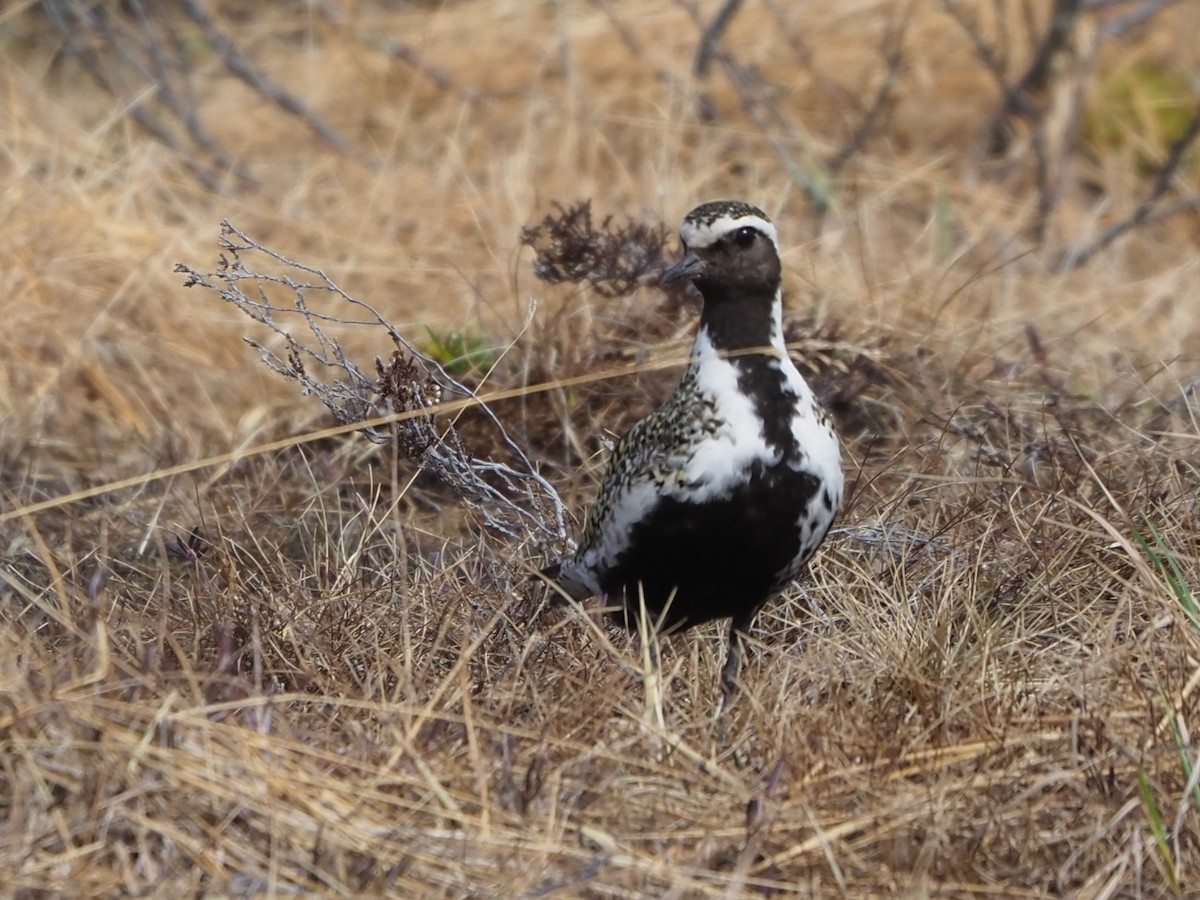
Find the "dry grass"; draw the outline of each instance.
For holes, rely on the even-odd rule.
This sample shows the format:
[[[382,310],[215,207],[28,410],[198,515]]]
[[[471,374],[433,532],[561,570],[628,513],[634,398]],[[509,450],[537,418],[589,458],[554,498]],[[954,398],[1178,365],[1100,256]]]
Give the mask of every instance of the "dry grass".
[[[262,184],[211,195],[123,116],[122,102],[92,90],[36,22],[4,13],[0,155],[0,882],[6,892],[65,896],[389,892],[399,896],[729,896],[758,893],[1151,896],[1194,891],[1200,850],[1192,713],[1198,711],[1200,621],[1188,615],[1200,577],[1197,407],[1176,401],[1200,368],[1200,230],[1187,214],[1137,231],[1078,271],[1049,275],[1048,262],[1138,201],[1149,134],[1083,156],[1041,248],[1021,242],[1037,198],[1020,165],[984,167],[971,155],[996,91],[939,3],[918,0],[887,128],[840,175],[829,214],[816,218],[772,146],[717,77],[715,124],[695,120],[686,76],[697,33],[676,3],[608,2],[642,52],[634,55],[596,5],[472,0],[393,11],[348,2],[342,27],[300,8],[242,19],[236,32],[257,61],[381,162],[376,172],[344,159],[203,60],[197,87],[212,130]],[[576,613],[551,611],[522,579],[541,551],[490,536],[406,461],[357,437],[305,439],[327,423],[318,407],[264,372],[239,338],[255,327],[202,291],[183,291],[174,262],[210,267],[221,218],[290,256],[321,267],[416,339],[465,327],[508,351],[485,386],[503,388],[681,355],[694,311],[649,288],[621,300],[536,283],[517,237],[557,201],[591,197],[597,210],[674,223],[694,202],[728,194],[762,202],[781,225],[796,351],[838,415],[854,499],[805,583],[761,617],[725,748],[711,725],[721,638],[715,627],[664,642],[658,687],[634,644]],[[846,134],[849,103],[875,89],[890,5],[843,1],[790,12],[828,82],[795,64],[769,4],[747,4],[726,43],[764,75],[816,154],[834,150]],[[619,433],[675,376],[655,372],[536,394],[494,408],[537,454],[574,511],[584,509],[607,430]],[[1200,9],[1180,3],[1116,53],[1100,56],[1096,78],[1141,61],[1196,71]],[[362,42],[370,31],[405,36],[456,81],[446,90]],[[211,456],[225,463],[34,512],[31,504]],[[392,347],[370,333],[346,338],[363,363]],[[298,435],[283,451],[238,455]]]

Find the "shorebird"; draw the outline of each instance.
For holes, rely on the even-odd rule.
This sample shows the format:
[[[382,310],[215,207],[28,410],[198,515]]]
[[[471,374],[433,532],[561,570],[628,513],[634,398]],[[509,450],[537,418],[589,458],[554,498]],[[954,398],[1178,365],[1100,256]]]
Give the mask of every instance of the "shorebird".
[[[736,693],[744,639],[763,604],[795,578],[825,537],[842,503],[844,480],[839,443],[830,419],[787,354],[782,331],[781,265],[775,227],[763,210],[740,201],[713,201],[694,208],[679,229],[685,255],[662,274],[663,284],[688,278],[702,296],[703,308],[690,362],[677,388],[659,408],[635,424],[615,446],[576,552],[543,572],[574,600],[600,595],[617,608],[612,617],[627,628],[636,628],[643,608],[661,634],[715,620],[730,617],[729,648],[721,673],[722,710]]]

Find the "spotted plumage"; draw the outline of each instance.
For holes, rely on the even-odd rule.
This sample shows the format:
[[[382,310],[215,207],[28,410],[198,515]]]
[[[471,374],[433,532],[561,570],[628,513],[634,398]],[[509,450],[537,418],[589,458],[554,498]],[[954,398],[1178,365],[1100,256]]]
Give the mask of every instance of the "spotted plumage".
[[[731,617],[730,650],[721,677],[726,703],[734,692],[743,635],[766,600],[798,574],[825,536],[842,503],[843,483],[839,446],[829,418],[786,353],[782,332],[781,271],[775,227],[761,210],[739,201],[705,202],[687,215],[680,229],[685,255],[663,275],[664,282],[688,278],[703,296],[703,310],[689,365],[677,388],[662,406],[634,425],[615,447],[577,551],[545,572],[577,600],[600,593],[620,607],[616,619],[632,628],[642,601],[661,628],[674,631],[719,618]]]

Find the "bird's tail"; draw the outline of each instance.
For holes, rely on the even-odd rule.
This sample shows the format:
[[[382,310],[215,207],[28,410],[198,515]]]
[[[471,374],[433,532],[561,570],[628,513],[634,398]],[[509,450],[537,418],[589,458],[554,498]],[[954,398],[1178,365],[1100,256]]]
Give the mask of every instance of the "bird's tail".
[[[562,561],[547,566],[530,575],[529,580],[547,582],[551,599],[560,603],[565,601],[566,596],[580,602],[593,594],[588,589],[569,578],[563,578],[562,571]]]

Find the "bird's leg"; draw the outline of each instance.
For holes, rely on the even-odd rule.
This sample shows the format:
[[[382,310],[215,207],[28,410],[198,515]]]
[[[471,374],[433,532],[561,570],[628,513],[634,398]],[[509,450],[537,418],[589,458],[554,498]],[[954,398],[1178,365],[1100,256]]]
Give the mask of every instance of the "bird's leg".
[[[742,657],[744,637],[751,627],[755,611],[734,616],[731,622],[729,636],[729,647],[726,659],[721,671],[720,686],[722,701],[718,715],[723,717],[732,704],[733,700],[739,689],[738,679]]]
[[[721,703],[716,716],[717,733],[716,737],[718,746],[722,748],[728,747],[728,712],[739,689],[738,679],[743,649],[744,634],[750,627],[754,614],[754,613],[734,616],[731,622],[729,636],[729,647],[726,659],[721,671],[720,680]]]
[[[742,640],[739,632],[731,628],[729,638],[729,650],[721,672],[720,681],[721,702],[718,715],[723,717],[732,704],[733,698],[738,689],[737,678],[740,667],[742,651]]]

